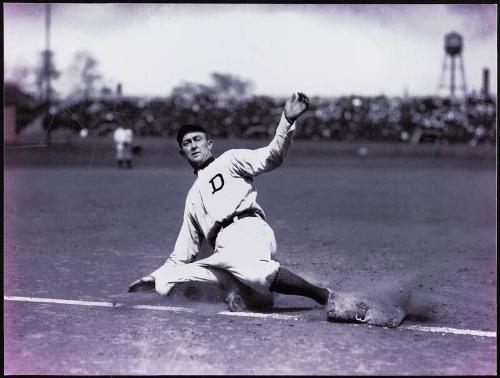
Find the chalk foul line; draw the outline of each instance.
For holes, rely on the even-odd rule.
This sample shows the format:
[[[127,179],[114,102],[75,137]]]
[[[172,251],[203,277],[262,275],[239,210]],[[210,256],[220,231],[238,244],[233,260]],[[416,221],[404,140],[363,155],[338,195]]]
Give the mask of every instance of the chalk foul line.
[[[413,330],[428,332],[442,333],[447,334],[445,333],[450,333],[462,335],[468,335],[486,337],[496,337],[496,332],[476,330],[463,329],[459,329],[446,327],[428,327],[416,325],[412,325],[408,326],[403,326],[402,328]]]
[[[39,303],[58,304],[86,306],[116,308],[122,307],[123,308],[142,309],[160,311],[196,313],[196,309],[172,306],[150,305],[126,305],[113,302],[98,302],[78,300],[70,300],[46,298],[25,297],[13,296],[4,296],[4,301],[15,301]],[[448,327],[430,327],[415,325],[403,326],[396,328],[400,329],[447,334],[452,334],[485,337],[492,337],[496,338],[496,332],[478,330],[460,329]],[[301,317],[295,315],[259,313],[255,312],[235,312],[223,311],[217,313],[217,315],[259,318],[267,318],[285,320],[301,320]]]

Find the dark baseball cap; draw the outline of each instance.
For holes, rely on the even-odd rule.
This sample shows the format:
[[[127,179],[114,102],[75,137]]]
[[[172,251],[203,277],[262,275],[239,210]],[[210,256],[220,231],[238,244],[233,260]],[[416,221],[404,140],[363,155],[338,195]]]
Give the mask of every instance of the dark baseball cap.
[[[177,135],[177,139],[179,146],[181,145],[183,137],[187,134],[193,132],[202,132],[206,134],[208,139],[208,133],[206,129],[201,126],[194,124],[187,124],[189,125],[184,125],[178,130]]]

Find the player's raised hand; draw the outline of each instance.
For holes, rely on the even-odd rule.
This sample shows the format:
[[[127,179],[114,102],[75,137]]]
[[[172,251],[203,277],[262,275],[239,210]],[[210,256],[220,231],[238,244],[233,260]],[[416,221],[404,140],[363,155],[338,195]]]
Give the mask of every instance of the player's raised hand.
[[[292,94],[292,95],[287,101],[285,105],[285,116],[288,120],[288,121],[292,123],[296,121],[296,119],[308,109],[309,105],[309,101],[308,97],[304,94],[300,92],[297,92]]]
[[[140,279],[135,281],[129,286],[128,291],[129,292],[150,291],[155,290],[155,281],[154,277],[151,276],[141,277]]]

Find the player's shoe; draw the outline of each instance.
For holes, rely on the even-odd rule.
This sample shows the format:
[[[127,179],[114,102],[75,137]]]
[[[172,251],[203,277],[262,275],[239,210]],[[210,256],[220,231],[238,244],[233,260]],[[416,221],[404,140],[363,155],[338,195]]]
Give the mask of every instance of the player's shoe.
[[[228,295],[225,300],[228,304],[230,311],[235,312],[244,312],[248,310],[247,304],[245,302],[242,296],[236,291],[231,291]]]
[[[330,294],[327,304],[327,320],[335,322],[357,322],[366,324],[393,328],[401,324],[406,315],[405,311],[397,304],[393,303],[384,303],[380,301],[364,300],[352,295],[341,293],[333,293],[329,288]]]
[[[234,312],[255,311],[271,311],[274,305],[274,297],[273,293],[265,294],[261,293],[246,287],[240,287],[239,289],[231,291],[226,298],[230,311]]]
[[[352,296],[349,296],[338,292],[334,293],[332,290],[328,289],[330,293],[328,300],[326,309],[327,313],[327,320],[331,321],[350,322],[367,322],[367,315],[369,308],[367,304],[362,301],[358,300]]]

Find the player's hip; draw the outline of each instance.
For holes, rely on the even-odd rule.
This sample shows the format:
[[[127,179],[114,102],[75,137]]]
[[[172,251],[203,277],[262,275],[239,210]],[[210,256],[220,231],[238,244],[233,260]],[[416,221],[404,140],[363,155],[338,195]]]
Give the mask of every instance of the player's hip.
[[[243,255],[247,249],[253,255],[259,251],[263,251],[267,256],[268,254],[274,255],[276,248],[276,242],[275,235],[272,229],[265,220],[258,216],[256,217],[249,217],[238,220],[233,223],[219,232],[215,241],[215,250],[238,250]]]

